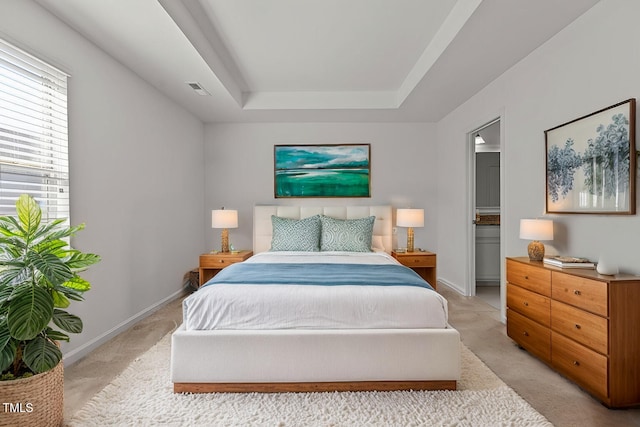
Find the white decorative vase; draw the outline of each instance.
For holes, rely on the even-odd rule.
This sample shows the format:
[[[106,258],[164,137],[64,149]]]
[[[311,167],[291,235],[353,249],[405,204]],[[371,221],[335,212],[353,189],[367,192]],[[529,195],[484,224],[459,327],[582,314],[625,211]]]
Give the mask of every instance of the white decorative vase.
[[[612,263],[605,257],[601,256],[597,264],[596,269],[599,274],[606,275],[616,275],[619,271],[617,264]]]

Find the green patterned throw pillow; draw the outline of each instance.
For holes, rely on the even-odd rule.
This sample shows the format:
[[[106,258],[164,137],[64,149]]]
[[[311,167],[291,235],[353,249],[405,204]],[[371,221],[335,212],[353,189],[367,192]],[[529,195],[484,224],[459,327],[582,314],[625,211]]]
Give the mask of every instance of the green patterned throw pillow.
[[[373,228],[375,216],[357,219],[337,219],[325,216],[321,216],[321,251],[338,251],[361,252],[371,252]]]
[[[271,246],[271,251],[300,251],[315,252],[319,251],[320,235],[321,224],[319,215],[314,216],[298,220],[294,219],[280,217],[273,215],[271,217],[273,230]]]

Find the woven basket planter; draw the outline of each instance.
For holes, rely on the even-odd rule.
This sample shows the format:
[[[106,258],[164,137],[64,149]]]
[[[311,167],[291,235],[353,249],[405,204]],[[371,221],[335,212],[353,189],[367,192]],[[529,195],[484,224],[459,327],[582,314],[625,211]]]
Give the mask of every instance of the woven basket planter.
[[[6,381],[0,381],[0,427],[13,427],[17,426],[32,427],[44,427],[61,426],[63,419],[64,370],[62,361],[54,369],[28,378]]]

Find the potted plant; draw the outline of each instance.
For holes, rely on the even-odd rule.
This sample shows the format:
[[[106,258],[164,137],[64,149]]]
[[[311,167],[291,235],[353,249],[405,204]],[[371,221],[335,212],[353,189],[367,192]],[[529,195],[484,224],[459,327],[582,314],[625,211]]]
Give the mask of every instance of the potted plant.
[[[46,224],[41,222],[41,209],[35,200],[27,195],[21,195],[16,203],[16,216],[0,216],[0,394],[2,398],[0,409],[0,425],[58,425],[62,422],[63,412],[62,400],[63,382],[62,353],[57,343],[62,340],[69,341],[68,333],[80,333],[83,328],[82,319],[66,311],[71,301],[83,300],[82,294],[90,289],[90,284],[77,274],[100,260],[99,256],[71,249],[67,239],[84,228],[84,224],[73,227],[64,226],[65,219],[58,219]],[[40,401],[36,394],[40,392],[45,394]]]

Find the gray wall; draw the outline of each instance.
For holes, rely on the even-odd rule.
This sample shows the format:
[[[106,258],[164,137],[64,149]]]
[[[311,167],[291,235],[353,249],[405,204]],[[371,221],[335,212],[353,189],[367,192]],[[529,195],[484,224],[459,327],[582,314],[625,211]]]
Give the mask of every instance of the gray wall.
[[[207,124],[205,140],[206,190],[205,203],[207,212],[222,206],[239,210],[239,229],[230,230],[230,240],[236,248],[250,248],[252,244],[252,209],[255,204],[293,204],[302,202],[317,205],[374,204],[391,204],[395,207],[425,208],[425,227],[415,229],[415,246],[435,251],[438,226],[436,207],[433,202],[437,193],[437,183],[435,145],[435,125],[421,123],[275,123],[271,124],[255,123],[251,124]],[[273,152],[275,144],[332,144],[337,143],[371,143],[371,199],[275,199],[273,185]],[[219,248],[220,243],[219,230],[211,230],[210,215],[204,227],[208,227],[208,248]],[[406,229],[399,227],[397,236],[402,246],[406,246]]]
[[[71,220],[73,224],[84,222],[87,227],[71,243],[79,249],[100,254],[103,260],[84,275],[94,285],[83,303],[72,303],[69,310],[82,317],[85,326],[82,335],[72,336],[71,344],[64,344],[65,359],[70,363],[180,291],[183,273],[197,265],[197,256],[203,249],[204,185],[202,159],[204,129],[202,123],[32,1],[2,0],[0,4],[0,36],[61,68],[71,74],[69,81],[69,147],[71,186]]]
[[[640,59],[633,34],[640,14],[640,3],[622,0],[604,0],[438,123],[438,171],[461,177],[467,176],[467,133],[498,116],[503,116],[503,177],[504,189],[502,225],[504,247],[503,256],[525,256],[528,242],[519,239],[518,232],[520,218],[548,217],[555,222],[555,237],[553,242],[546,242],[547,252],[588,257],[596,261],[603,252],[613,257],[623,271],[640,274],[640,253],[637,249],[637,240],[640,233],[640,217],[603,215],[545,215],[545,166],[544,131],[561,124],[640,94]],[[439,276],[462,292],[467,285],[464,250],[469,244],[466,232],[468,209],[464,198],[451,198],[449,194],[467,194],[467,178],[453,180],[440,180],[437,200],[439,223],[443,232],[438,234]]]

